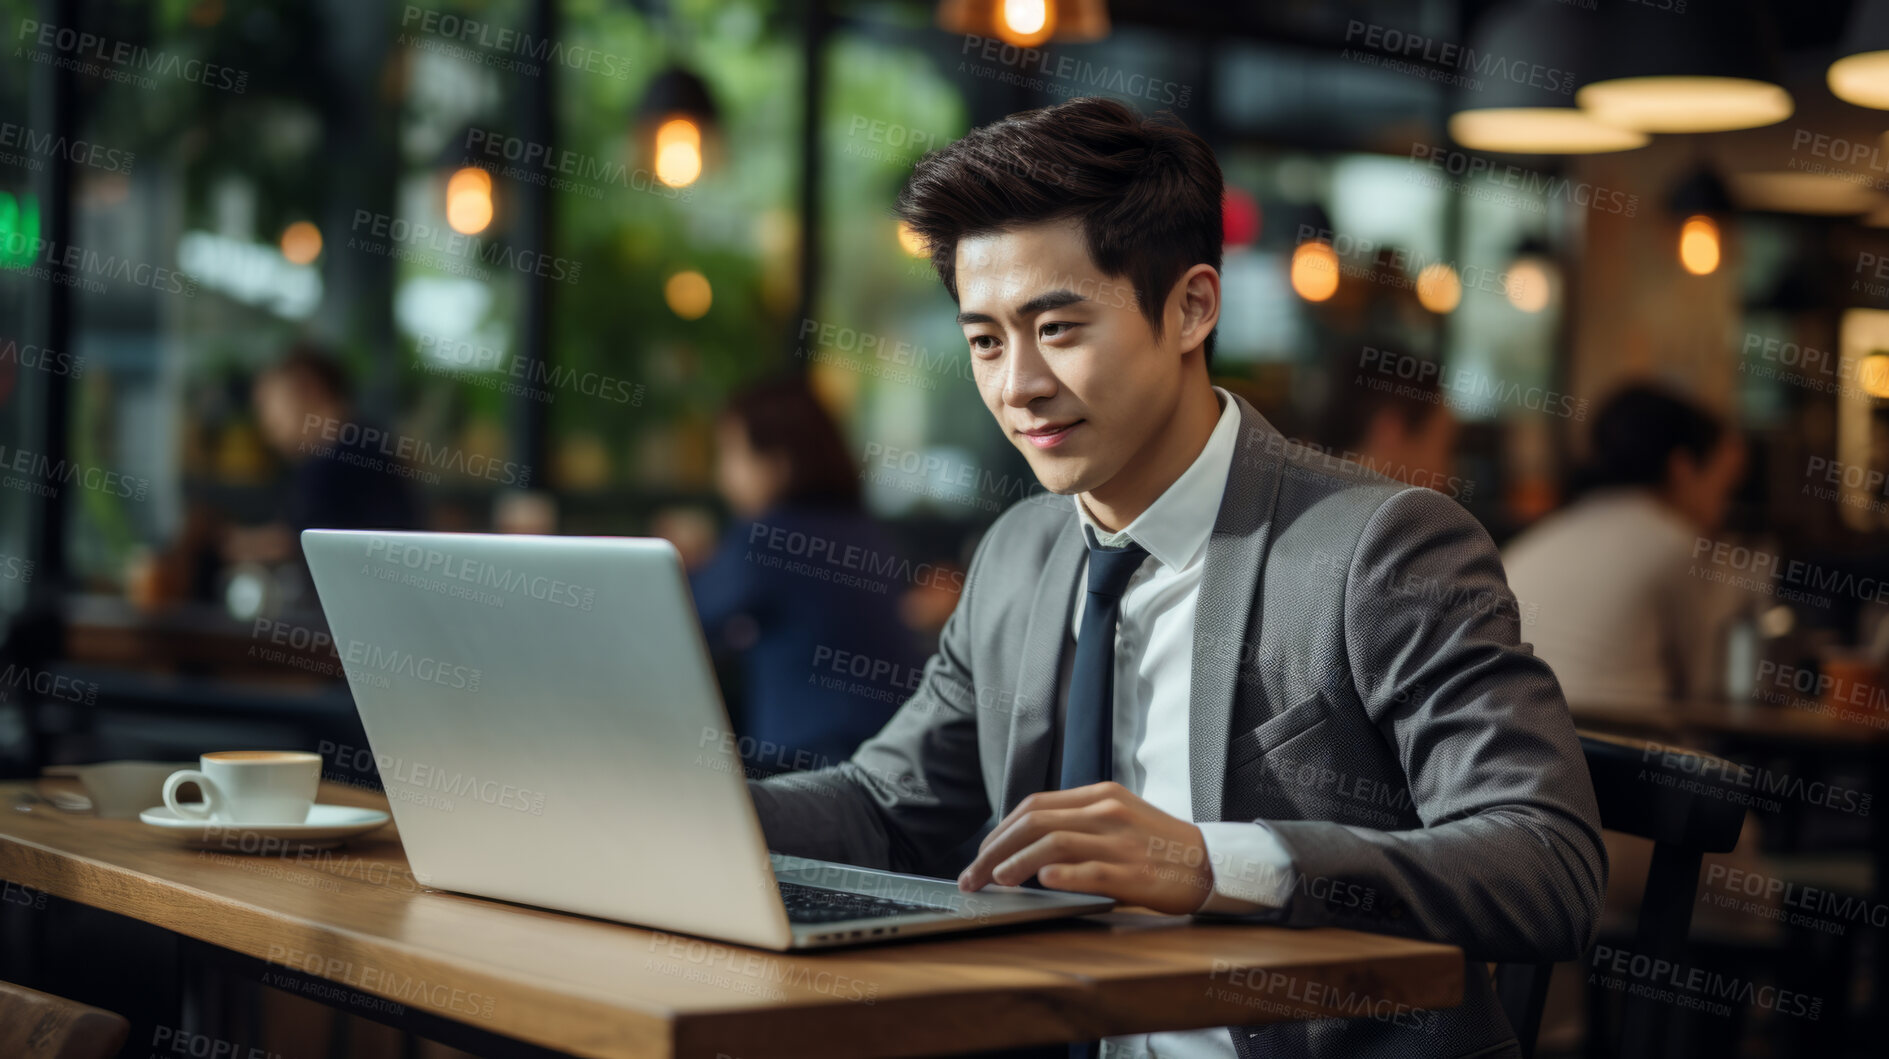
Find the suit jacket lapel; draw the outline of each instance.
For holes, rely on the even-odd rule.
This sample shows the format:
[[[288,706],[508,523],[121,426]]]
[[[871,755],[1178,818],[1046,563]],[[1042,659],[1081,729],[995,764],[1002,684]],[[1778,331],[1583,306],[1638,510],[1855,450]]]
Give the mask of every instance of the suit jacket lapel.
[[[1052,754],[1061,656],[1068,637],[1076,582],[1086,550],[1073,511],[1051,549],[1037,583],[1027,627],[1011,712],[1000,816],[1006,815],[1026,796],[1044,789]]]
[[[1196,613],[1190,694],[1190,769],[1194,820],[1210,822],[1221,820],[1230,726],[1241,660],[1256,655],[1258,633],[1259,591],[1281,475],[1284,439],[1249,403],[1235,395],[1241,418],[1239,438],[1213,531],[1209,539]],[[1249,613],[1256,619],[1249,630]]]

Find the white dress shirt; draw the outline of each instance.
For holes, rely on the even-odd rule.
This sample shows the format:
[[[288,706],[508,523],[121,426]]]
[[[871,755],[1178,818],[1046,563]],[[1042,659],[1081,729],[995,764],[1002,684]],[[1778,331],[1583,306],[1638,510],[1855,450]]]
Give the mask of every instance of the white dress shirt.
[[[1189,737],[1194,625],[1208,539],[1218,514],[1237,442],[1240,414],[1226,392],[1214,387],[1222,412],[1203,450],[1185,472],[1123,530],[1110,534],[1094,522],[1078,496],[1074,498],[1082,525],[1093,528],[1099,545],[1119,547],[1133,540],[1150,553],[1124,589],[1116,644],[1113,724],[1114,780],[1163,811],[1182,820],[1193,821]],[[1291,888],[1290,858],[1268,829],[1251,822],[1200,822],[1214,876],[1213,890],[1197,911],[1213,913],[1241,913],[1282,905]],[[1104,1041],[1103,1059],[1229,1059],[1235,1055],[1229,1032],[1224,1028],[1115,1037]],[[1079,627],[1086,599],[1087,567],[1085,558],[1072,611],[1072,635]]]
[[[1522,636],[1552,668],[1569,702],[1576,704],[1645,704],[1680,698],[1705,698],[1722,693],[1724,666],[1720,636],[1734,615],[1742,594],[1697,577],[1691,568],[1701,532],[1645,488],[1600,490],[1547,517],[1517,537],[1502,553],[1509,583],[1522,608]]]

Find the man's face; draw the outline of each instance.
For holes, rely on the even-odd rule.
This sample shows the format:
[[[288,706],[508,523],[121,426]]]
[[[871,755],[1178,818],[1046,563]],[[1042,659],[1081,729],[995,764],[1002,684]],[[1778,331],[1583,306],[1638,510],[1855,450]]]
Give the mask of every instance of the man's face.
[[[970,348],[975,379],[985,404],[1006,436],[1022,452],[1045,489],[1060,494],[1091,492],[1108,483],[1172,417],[1182,390],[1182,366],[1177,309],[1157,338],[1127,281],[1103,274],[1091,260],[1078,221],[1060,221],[967,237],[958,242],[955,259],[961,324]]]

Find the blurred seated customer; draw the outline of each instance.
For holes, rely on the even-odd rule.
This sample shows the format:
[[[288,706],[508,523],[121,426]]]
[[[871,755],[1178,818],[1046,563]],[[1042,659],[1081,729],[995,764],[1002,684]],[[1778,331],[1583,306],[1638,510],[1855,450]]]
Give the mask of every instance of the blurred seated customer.
[[[1737,592],[1690,575],[1695,543],[1720,527],[1743,471],[1743,442],[1710,412],[1661,388],[1640,383],[1621,390],[1602,405],[1592,424],[1589,467],[1575,477],[1574,502],[1530,527],[1504,549],[1504,566],[1522,612],[1522,636],[1550,664],[1570,704],[1654,704],[1671,699],[1714,697],[1722,689],[1724,665],[1719,636],[1737,606]],[[1636,920],[1654,847],[1647,839],[1610,831],[1603,834],[1610,868],[1601,929],[1615,935],[1629,933]],[[1587,967],[1564,963],[1553,977],[1537,1048],[1572,1052],[1586,1035],[1583,1001]],[[1707,901],[1694,905],[1694,936],[1760,938],[1777,926],[1768,919]],[[1717,865],[1770,877],[1759,854],[1761,840],[1755,814],[1748,817],[1737,847],[1728,854],[1707,854],[1702,871]]]
[[[739,655],[744,695],[735,719],[742,756],[755,774],[816,768],[847,760],[861,742],[876,733],[916,688],[926,659],[897,611],[901,594],[920,574],[861,508],[858,472],[839,430],[803,379],[795,377],[758,384],[735,395],[717,424],[717,485],[736,519],[714,551],[690,576],[696,605],[712,650]]]
[[[1708,411],[1661,388],[1641,384],[1622,389],[1599,409],[1592,427],[1591,465],[1577,480],[1576,501],[1521,533],[1503,553],[1510,584],[1523,609],[1523,635],[1555,672],[1570,704],[1647,702],[1713,696],[1723,689],[1724,664],[1719,635],[1733,614],[1733,594],[1689,573],[1696,542],[1719,529],[1744,469],[1743,441]]]
[[[1340,371],[1334,378],[1317,440],[1328,452],[1356,462],[1377,473],[1411,484],[1449,492],[1458,428],[1456,417],[1446,404],[1435,373],[1406,381],[1394,373],[1367,368]],[[1414,358],[1385,352],[1387,366],[1393,358],[1414,363]]]
[[[265,525],[233,528],[224,535],[223,552],[226,561],[272,563],[300,559],[299,533],[308,528],[365,529],[420,529],[419,504],[409,479],[400,472],[398,457],[370,439],[382,436],[353,413],[351,389],[344,370],[333,358],[310,344],[298,344],[254,380],[251,397],[263,439],[291,466],[290,475],[274,519]]]

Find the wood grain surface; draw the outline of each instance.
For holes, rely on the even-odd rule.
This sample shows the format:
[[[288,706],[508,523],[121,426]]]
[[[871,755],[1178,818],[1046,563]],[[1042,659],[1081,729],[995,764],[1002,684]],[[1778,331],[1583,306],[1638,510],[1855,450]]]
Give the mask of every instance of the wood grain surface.
[[[337,850],[246,854],[233,834],[229,851],[193,849],[147,825],[61,811],[42,801],[13,809],[21,792],[65,781],[0,784],[0,879],[123,915],[324,980],[326,1000],[344,1008],[394,1003],[583,1057],[901,1056],[1360,1012],[1405,1021],[1460,1002],[1465,961],[1454,947],[1334,929],[1302,930],[1204,922],[1131,910],[1045,926],[852,949],[785,955],[429,889],[413,881],[393,824]],[[379,794],[324,783],[321,801],[385,808]]]

